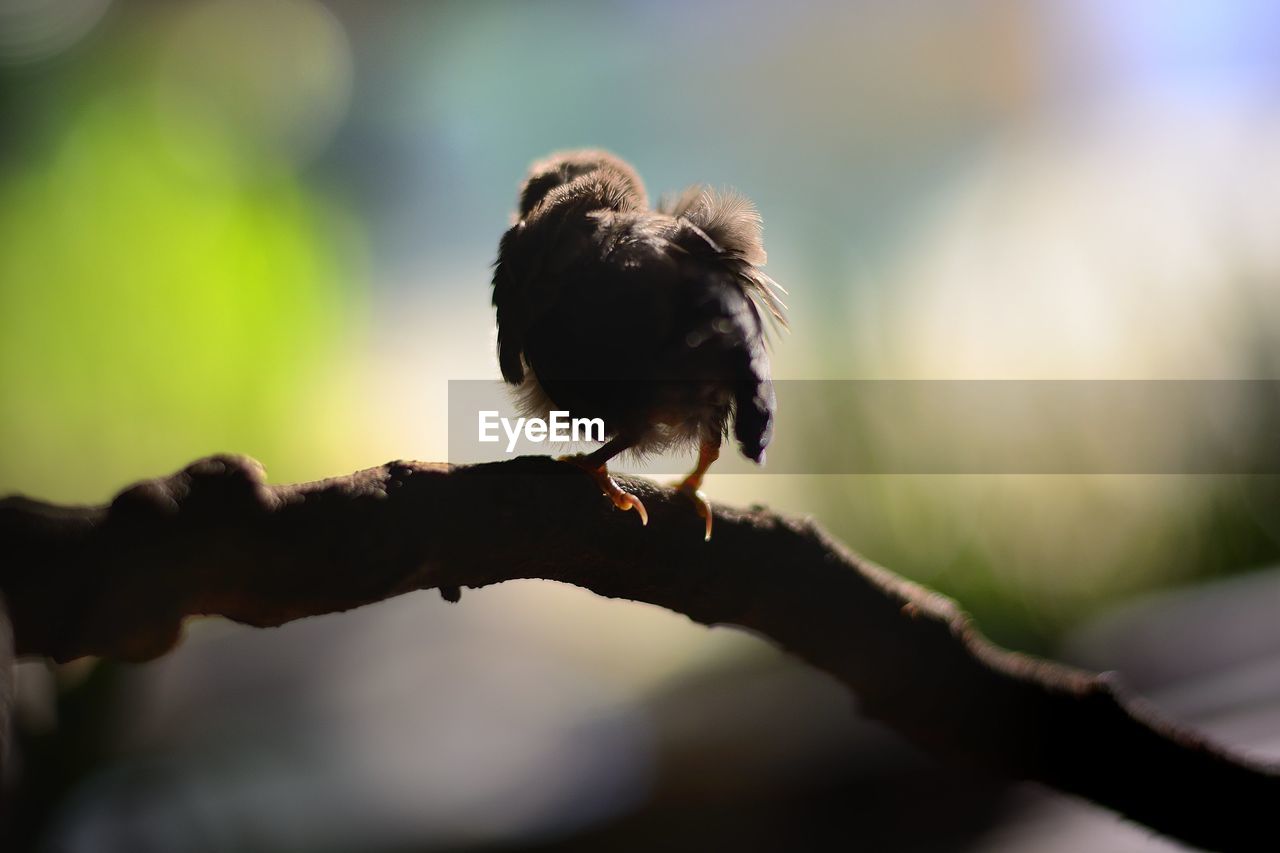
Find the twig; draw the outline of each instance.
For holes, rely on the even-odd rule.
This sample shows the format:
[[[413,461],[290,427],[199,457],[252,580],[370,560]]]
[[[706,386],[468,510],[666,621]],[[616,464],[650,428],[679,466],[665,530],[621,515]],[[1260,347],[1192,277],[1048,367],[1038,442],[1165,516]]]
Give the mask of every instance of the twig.
[[[682,496],[643,480],[626,480],[650,510],[650,526],[642,528],[633,514],[616,512],[577,469],[540,457],[466,467],[400,461],[335,479],[299,485],[266,485],[260,465],[244,457],[219,456],[198,461],[176,475],[133,485],[105,507],[62,507],[23,498],[0,499],[0,589],[7,598],[17,653],[66,660],[89,654],[137,661],[162,654],[176,644],[186,615],[217,614],[255,626],[274,626],[306,616],[349,609],[417,589],[438,588],[444,595],[516,578],[545,578],[582,586],[601,595],[655,603],[707,624],[729,624],[754,630],[847,684],[863,709],[935,754],[1077,794],[1177,839],[1217,849],[1277,849],[1280,772],[1227,753],[1120,692],[1112,679],[1003,650],[983,638],[949,599],[864,561],[806,521],[716,506],[714,539],[702,542],[702,522]]]

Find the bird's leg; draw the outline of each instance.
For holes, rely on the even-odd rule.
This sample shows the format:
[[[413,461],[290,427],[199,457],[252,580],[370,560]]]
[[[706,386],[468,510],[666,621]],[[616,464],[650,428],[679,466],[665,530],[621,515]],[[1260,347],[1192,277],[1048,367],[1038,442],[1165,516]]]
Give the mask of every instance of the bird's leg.
[[[704,477],[711,465],[718,459],[720,450],[720,440],[716,439],[705,439],[700,446],[698,462],[695,468],[676,488],[694,503],[698,513],[705,521],[705,534],[704,541],[710,541],[712,528],[712,515],[710,506],[704,493],[700,491]]]
[[[639,498],[621,488],[609,474],[607,468],[607,461],[628,449],[635,444],[635,440],[627,436],[618,435],[597,450],[589,454],[579,454],[560,457],[560,461],[572,464],[580,468],[592,477],[602,492],[621,510],[635,510],[639,516],[643,526],[647,526],[648,518],[646,508]]]

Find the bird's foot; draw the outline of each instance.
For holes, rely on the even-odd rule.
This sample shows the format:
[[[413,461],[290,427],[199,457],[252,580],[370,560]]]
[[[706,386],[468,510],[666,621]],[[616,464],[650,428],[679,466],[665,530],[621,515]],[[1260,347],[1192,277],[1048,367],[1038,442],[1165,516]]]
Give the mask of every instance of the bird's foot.
[[[643,526],[647,526],[648,520],[647,511],[642,501],[636,496],[622,489],[609,474],[606,465],[593,465],[585,455],[561,456],[559,460],[576,466],[592,477],[603,494],[610,498],[615,507],[623,511],[635,510],[639,516]]]
[[[704,541],[710,541],[711,537],[713,519],[710,504],[706,496],[699,488],[701,478],[695,480],[691,475],[676,486],[678,491],[692,501],[698,514],[705,522],[705,530]]]

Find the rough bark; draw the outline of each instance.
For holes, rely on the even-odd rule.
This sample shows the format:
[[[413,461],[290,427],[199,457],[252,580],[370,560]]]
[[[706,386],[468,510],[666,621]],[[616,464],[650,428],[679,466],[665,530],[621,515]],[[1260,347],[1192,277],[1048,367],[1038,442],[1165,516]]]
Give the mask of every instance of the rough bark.
[[[601,595],[654,603],[706,624],[728,624],[753,630],[849,686],[864,711],[940,756],[1077,794],[1177,839],[1217,849],[1277,849],[1280,772],[1227,753],[1120,692],[1113,679],[1003,650],[983,638],[951,600],[860,559],[811,523],[756,509],[715,508],[715,537],[704,544],[701,523],[685,498],[643,480],[625,480],[649,508],[650,525],[612,508],[579,470],[541,457],[464,467],[401,461],[314,484],[266,485],[261,467],[249,458],[222,456],[201,460],[171,477],[136,483],[106,506],[64,507],[17,497],[0,500],[0,589],[7,600],[17,654],[68,660],[88,654],[138,661],[162,654],[178,641],[185,616],[213,613],[261,627],[368,604],[413,590],[436,588],[446,595],[515,578],[545,578],[582,586]]]

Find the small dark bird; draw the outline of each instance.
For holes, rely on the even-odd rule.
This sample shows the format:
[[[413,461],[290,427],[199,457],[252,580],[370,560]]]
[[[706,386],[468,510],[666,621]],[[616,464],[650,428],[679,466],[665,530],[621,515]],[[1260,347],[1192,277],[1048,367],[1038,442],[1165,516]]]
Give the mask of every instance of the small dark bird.
[[[699,186],[690,187],[673,200],[651,210],[641,180],[631,166],[605,151],[586,150],[557,154],[533,166],[520,191],[518,220],[502,237],[494,270],[493,301],[497,313],[499,362],[505,382],[519,387],[526,411],[543,415],[553,409],[604,421],[607,443],[592,453],[566,458],[586,470],[619,509],[635,509],[645,525],[648,515],[640,499],[622,489],[608,474],[606,462],[625,450],[643,454],[685,444],[699,447],[698,464],[678,488],[694,501],[710,539],[712,516],[700,484],[730,431],[745,456],[761,464],[772,435],[775,403],[766,348],[765,314],[786,327],[779,287],[759,268],[765,263],[760,218],[749,199]]]

